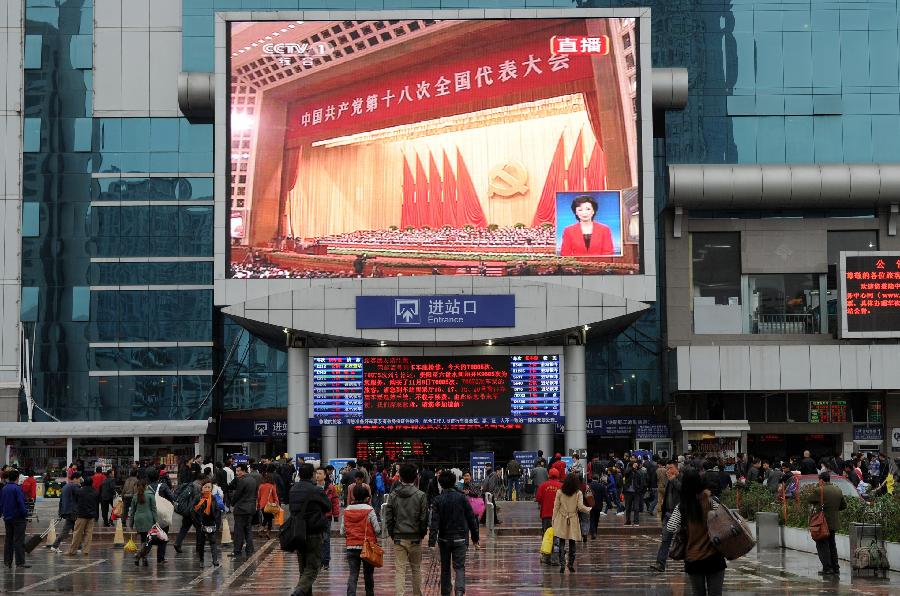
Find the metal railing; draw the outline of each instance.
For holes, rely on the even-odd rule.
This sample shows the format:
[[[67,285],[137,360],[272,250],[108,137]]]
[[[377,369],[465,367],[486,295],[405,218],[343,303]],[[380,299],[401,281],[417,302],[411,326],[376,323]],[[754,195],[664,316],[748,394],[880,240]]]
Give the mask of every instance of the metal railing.
[[[756,313],[752,323],[753,334],[812,334],[817,332],[815,318],[812,313],[786,314],[776,313]]]

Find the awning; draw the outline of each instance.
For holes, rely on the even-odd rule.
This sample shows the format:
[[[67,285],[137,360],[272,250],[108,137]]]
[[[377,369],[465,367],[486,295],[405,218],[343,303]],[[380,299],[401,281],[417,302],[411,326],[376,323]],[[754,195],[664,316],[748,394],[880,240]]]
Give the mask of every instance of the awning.
[[[742,432],[750,432],[750,426],[749,421],[745,420],[681,420],[680,423],[682,431],[687,432],[703,432],[711,434],[717,437],[740,437]]]
[[[204,420],[144,421],[80,421],[58,422],[0,422],[0,437],[13,438],[55,438],[78,437],[122,437],[145,436],[196,436],[208,434],[212,419]]]

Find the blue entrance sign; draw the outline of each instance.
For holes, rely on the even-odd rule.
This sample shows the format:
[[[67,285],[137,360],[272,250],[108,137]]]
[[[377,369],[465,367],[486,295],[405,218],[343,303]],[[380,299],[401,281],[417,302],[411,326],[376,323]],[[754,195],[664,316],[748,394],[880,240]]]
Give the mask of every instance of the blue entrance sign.
[[[883,439],[882,427],[854,427],[853,434],[854,441],[882,441]]]
[[[485,327],[515,327],[515,295],[441,295],[439,296],[356,296],[356,328],[361,329],[400,328],[462,328]]]

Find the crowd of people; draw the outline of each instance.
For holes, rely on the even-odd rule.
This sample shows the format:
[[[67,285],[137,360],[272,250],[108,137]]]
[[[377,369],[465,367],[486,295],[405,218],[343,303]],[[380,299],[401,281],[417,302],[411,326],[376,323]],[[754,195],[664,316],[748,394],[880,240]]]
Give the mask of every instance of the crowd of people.
[[[469,545],[479,548],[479,523],[492,511],[494,525],[499,523],[504,500],[534,499],[543,532],[553,527],[553,546],[542,562],[558,567],[560,573],[574,572],[579,544],[597,539],[600,517],[615,515],[626,525],[639,526],[642,514],[660,518],[662,529],[654,571],[665,571],[674,537],[681,532],[686,534],[685,570],[696,594],[721,594],[726,560],[708,539],[706,515],[718,507],[717,497],[728,487],[761,485],[778,498],[798,497],[799,479],[813,474],[822,490],[808,499],[822,507],[833,529],[844,499],[831,477],[844,475],[864,497],[893,492],[897,465],[883,454],[855,454],[845,462],[838,456],[813,459],[807,451],[802,457],[773,462],[739,454],[732,460],[687,454],[665,461],[644,452],[564,458],[558,453],[547,459],[540,451],[534,466],[527,470],[515,459],[487,471],[480,482],[460,468],[418,468],[411,463],[382,461],[349,461],[343,469],[294,463],[288,455],[258,461],[216,463],[198,456],[181,462],[175,475],[165,467],[136,462],[128,467],[90,469],[80,460],[69,465],[57,509],[62,526],[49,550],[71,556],[90,556],[94,524],[112,525],[117,517],[140,538],[133,565],[146,567],[155,546],[157,567],[165,565],[168,544],[180,554],[191,530],[195,531],[195,556],[203,566],[207,550],[213,566],[220,566],[220,536],[226,512],[234,515],[232,558],[250,558],[256,550],[254,533],[270,540],[275,526],[282,526],[287,515],[304,518],[306,538],[297,553],[301,577],[293,595],[309,594],[320,570],[329,569],[332,556],[331,529],[338,523],[348,564],[347,593],[355,595],[361,572],[366,596],[375,594],[375,567],[368,551],[384,531],[394,543],[394,590],[402,596],[409,573],[414,595],[421,595],[423,549],[437,546],[442,594],[464,593],[465,565]],[[23,543],[29,508],[36,498],[34,473],[5,467],[0,475],[0,507],[6,526],[5,565],[27,567]],[[838,573],[838,565],[833,531],[817,545],[825,576]]]
[[[480,248],[481,247],[520,247],[532,246],[539,250],[553,252],[555,247],[555,230],[552,226],[530,227],[521,227],[455,228],[447,226],[433,229],[426,228],[410,229],[362,230],[326,236],[316,239],[320,243],[331,245],[403,246]],[[287,238],[289,244],[295,239]]]

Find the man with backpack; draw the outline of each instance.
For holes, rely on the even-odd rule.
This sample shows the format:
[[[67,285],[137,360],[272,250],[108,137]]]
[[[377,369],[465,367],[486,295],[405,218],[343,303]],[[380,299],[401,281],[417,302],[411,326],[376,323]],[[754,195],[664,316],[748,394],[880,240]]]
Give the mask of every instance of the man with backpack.
[[[424,493],[415,487],[417,472],[412,464],[403,464],[399,470],[399,483],[393,490],[385,509],[385,524],[389,534],[395,545],[395,591],[398,596],[404,596],[406,571],[407,566],[411,569],[413,596],[422,596],[421,577],[422,547],[421,542],[428,529],[428,500]]]
[[[175,513],[179,514],[182,518],[180,528],[173,547],[178,554],[182,552],[182,544],[187,534],[194,525],[194,518],[193,505],[200,496],[203,483],[199,479],[192,482],[188,482],[178,485],[174,494],[175,499],[174,504]],[[200,536],[198,531],[197,536],[197,549],[198,555],[203,552],[200,548]]]

